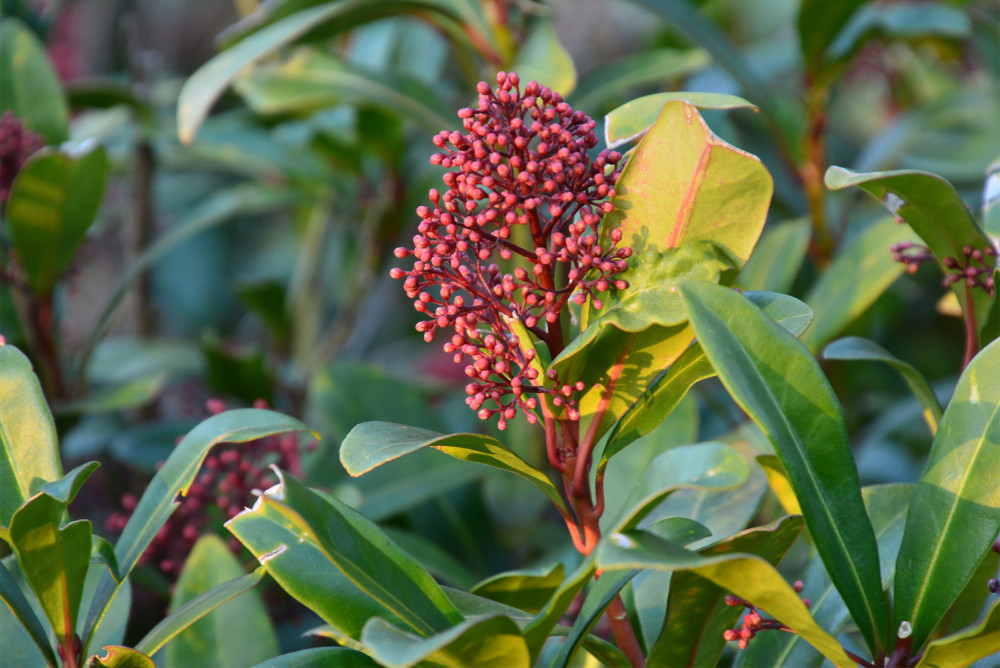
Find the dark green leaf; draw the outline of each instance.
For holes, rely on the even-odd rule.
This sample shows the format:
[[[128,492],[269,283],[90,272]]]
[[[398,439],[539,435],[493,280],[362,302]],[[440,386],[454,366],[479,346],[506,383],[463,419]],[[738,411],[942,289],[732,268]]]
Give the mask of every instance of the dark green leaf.
[[[383,619],[377,617],[369,620],[362,631],[361,640],[367,651],[382,665],[392,668],[408,668],[424,661],[437,665],[459,668],[470,666],[489,668],[527,668],[531,665],[525,640],[514,622],[505,616],[494,616],[485,618],[475,618],[464,621],[443,632],[428,638],[424,638],[405,632]]]
[[[931,642],[916,668],[962,668],[972,665],[981,659],[997,655],[997,639],[1000,635],[1000,600],[994,600],[984,619],[973,627]]]
[[[211,388],[223,394],[237,397],[249,404],[261,399],[271,403],[274,380],[265,360],[263,352],[253,349],[235,349],[213,336],[204,336],[202,340],[202,352],[204,357],[205,377]]]
[[[49,666],[56,666],[55,656],[49,643],[47,630],[43,627],[17,582],[1,561],[0,564],[0,597],[20,623],[37,647]],[[6,642],[14,644],[13,634],[5,634]],[[9,647],[5,652],[15,653],[13,648]]]
[[[1000,487],[996,483],[997,454],[1000,450],[1000,373],[1000,343],[999,339],[980,352],[963,372],[934,440],[929,458],[912,499],[897,563],[894,593],[896,629],[904,620],[912,625],[914,651],[922,648],[962,590],[1000,532]]]
[[[807,71],[814,73],[819,69],[828,48],[848,23],[852,17],[864,3],[864,0],[843,0],[836,2],[829,2],[825,0],[803,0],[797,22],[800,44]]]
[[[44,483],[59,479],[62,475],[56,431],[38,380],[27,357],[12,345],[1,345],[0,350],[0,449],[0,488],[4,489],[0,497],[0,537],[4,536],[14,514]]]
[[[919,39],[935,36],[957,40],[967,38],[971,31],[971,22],[966,12],[957,7],[917,2],[902,2],[891,5],[865,5],[856,12],[828,47],[826,54],[827,60],[836,61],[850,57],[866,44],[879,39]]]
[[[465,589],[471,589],[479,579],[465,563],[452,554],[444,547],[415,532],[403,530],[389,526],[382,526],[383,530],[390,539],[418,561],[438,580]]]
[[[341,647],[317,647],[283,654],[258,664],[252,668],[329,668],[333,666],[340,666],[354,668],[378,668],[379,664],[367,655],[357,650]]]
[[[331,497],[319,495],[281,473],[281,483],[259,497],[252,510],[245,511],[228,522],[227,527],[253,554],[287,592],[311,608],[330,625],[352,638],[359,638],[364,621],[372,617],[388,618],[426,637],[445,630],[461,620],[460,615],[428,573],[420,565],[393,543],[367,518]]]
[[[95,218],[103,194],[107,169],[107,162],[104,149],[91,142],[69,149],[46,148],[34,154],[21,168],[11,189],[5,211],[5,221],[12,245],[18,252],[20,265],[33,290],[40,296],[48,296],[60,275],[64,272]]]
[[[729,94],[686,91],[649,94],[630,101],[614,109],[605,116],[605,138],[608,148],[616,148],[638,139],[644,135],[658,119],[665,105],[671,101],[682,100],[698,108],[705,109],[731,109],[748,108],[756,110],[756,106],[743,98]],[[705,53],[699,50],[685,52],[690,60],[696,60],[696,56]]]
[[[880,361],[899,371],[923,408],[923,414],[932,435],[936,432],[942,411],[935,394],[920,372],[910,364],[897,358],[875,342],[859,337],[847,337],[830,343],[823,352],[823,358],[829,360],[861,360]]]
[[[240,300],[263,321],[271,335],[279,342],[286,342],[290,334],[291,323],[286,306],[286,290],[285,285],[277,281],[263,281],[252,283],[239,283],[235,288]]]
[[[560,647],[559,651],[551,665],[555,668],[566,668],[575,653],[601,616],[626,584],[636,575],[638,571],[621,571],[606,574],[596,581],[592,586],[585,599],[571,631]]]
[[[533,662],[536,660],[544,644],[575,597],[591,580],[595,572],[594,556],[587,557],[559,587],[542,610],[524,627],[523,632]]]
[[[565,579],[565,571],[561,563],[549,568],[504,572],[483,580],[470,589],[470,593],[502,603],[532,613],[538,613],[550,599],[552,595]]]
[[[0,71],[3,75],[0,79],[0,113],[10,110],[24,122],[28,129],[43,136],[48,144],[58,144],[68,139],[68,111],[57,74],[54,70],[43,45],[33,33],[18,20],[7,17],[0,24]]]
[[[873,531],[865,514],[855,464],[848,445],[846,429],[836,396],[812,355],[798,340],[736,293],[723,287],[692,283],[682,283],[680,290],[697,337],[731,396],[764,431],[786,469],[818,551],[874,654],[879,654],[888,635],[886,606],[879,574],[878,552]]]

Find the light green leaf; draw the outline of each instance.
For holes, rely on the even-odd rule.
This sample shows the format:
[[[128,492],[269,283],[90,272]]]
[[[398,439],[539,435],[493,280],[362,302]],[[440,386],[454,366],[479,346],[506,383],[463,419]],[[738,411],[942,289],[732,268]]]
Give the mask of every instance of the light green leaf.
[[[931,642],[916,668],[965,668],[984,658],[995,655],[997,651],[997,639],[1000,635],[1000,600],[994,600],[982,621],[970,628]]]
[[[571,56],[560,42],[552,21],[546,18],[537,18],[532,23],[518,51],[511,70],[517,73],[523,82],[535,81],[559,93],[564,97],[568,97],[575,87],[577,79],[577,73]]]
[[[359,476],[380,465],[425,447],[431,447],[457,459],[483,464],[514,473],[529,481],[546,494],[564,513],[569,513],[560,494],[545,473],[529,464],[492,437],[476,434],[462,434],[444,435],[428,430],[383,422],[368,422],[357,425],[345,438],[341,445],[340,460],[346,470],[353,476]]]
[[[735,553],[704,557],[646,532],[636,531],[612,534],[598,545],[595,552],[598,566],[606,571],[652,569],[666,572],[689,571],[714,583],[719,587],[755,604],[799,634],[817,649],[838,668],[850,668],[854,665],[838,642],[815,623],[799,596],[767,560],[752,554]]]
[[[262,495],[251,510],[246,510],[229,521],[226,526],[254,555],[288,593],[312,609],[330,625],[352,638],[359,638],[364,621],[374,616],[387,618],[429,638],[461,621],[461,616],[426,570],[387,538],[376,525],[356,511],[329,496],[321,496],[279,471],[280,484]]]
[[[946,257],[953,257],[964,263],[963,247],[982,250],[991,244],[989,238],[977,223],[954,187],[947,181],[933,174],[914,170],[905,170],[865,173],[858,173],[839,167],[830,167],[825,174],[826,185],[834,190],[857,186],[879,199],[893,215],[902,218],[915,231],[934,254],[942,271],[947,275],[951,271],[943,264]],[[952,284],[952,288],[964,312],[974,309],[977,327],[983,324],[990,308],[991,298],[985,290],[968,288],[963,280]]]
[[[618,147],[640,138],[655,124],[667,102],[682,100],[698,108],[707,109],[735,109],[746,108],[757,110],[755,105],[741,97],[726,94],[689,91],[650,94],[634,99],[614,109],[605,116],[605,140],[609,149]],[[704,51],[686,51],[692,61],[699,60]],[[700,54],[697,58],[692,54]]]
[[[1000,450],[1000,373],[1000,340],[996,340],[980,352],[964,370],[934,440],[928,461],[912,498],[896,567],[894,628],[904,621],[911,623],[914,651],[922,648],[962,590],[1000,532],[1000,489],[995,482]]]
[[[742,608],[725,605],[727,590],[710,582],[693,572],[683,571],[674,574],[671,580],[668,599],[665,603],[666,615],[660,634],[651,645],[647,660],[649,666],[692,666],[713,665],[717,663],[725,644],[722,632],[734,626],[742,612]],[[769,525],[746,530],[700,551],[701,556],[709,557],[737,552],[755,554],[774,566],[778,564],[802,530],[803,522],[800,516],[788,516]]]
[[[23,165],[12,185],[5,211],[5,221],[12,245],[18,252],[20,265],[32,289],[40,296],[48,296],[60,275],[64,272],[95,218],[103,194],[107,169],[107,162],[104,149],[92,142],[69,149],[47,148],[37,152]]]
[[[805,258],[811,234],[811,224],[807,218],[799,218],[771,227],[766,227],[756,247],[734,284],[744,290],[755,290],[785,293],[791,290],[794,279]]]
[[[155,668],[155,664],[149,656],[129,647],[109,645],[101,649],[105,652],[104,656],[95,656],[91,658],[92,663],[88,664],[90,668]]]
[[[38,380],[27,357],[12,345],[1,345],[0,350],[0,488],[4,489],[0,497],[0,527],[7,529],[14,514],[44,483],[59,479],[62,475],[56,431]]]
[[[811,288],[804,300],[816,311],[816,317],[812,325],[801,338],[811,351],[817,351],[863,313],[898,278],[905,272],[905,266],[893,260],[889,249],[893,244],[917,239],[908,227],[898,224],[891,218],[884,218],[868,227],[853,244],[841,251]]]
[[[464,668],[468,666],[487,668],[527,668],[531,665],[526,643],[517,626],[510,618],[503,616],[493,616],[485,618],[475,618],[464,621],[447,630],[429,638],[423,638],[404,631],[383,619],[376,617],[369,620],[365,625],[361,635],[361,642],[379,663],[390,668],[408,668],[424,661],[451,668]]]
[[[288,653],[272,658],[258,664],[252,668],[329,668],[333,666],[348,666],[352,668],[378,668],[379,664],[367,655],[359,651],[343,647],[316,647]]]
[[[248,591],[250,583],[259,582],[263,574],[263,568],[243,582],[244,569],[223,540],[214,534],[206,534],[195,543],[173,591],[168,619],[172,620],[175,637],[165,647],[165,658],[167,666],[229,666],[236,668],[254,664],[278,653],[278,640],[259,595]],[[198,600],[202,595],[228,585],[232,588],[224,594],[214,598],[217,607],[196,621],[188,604]],[[230,602],[234,591],[242,592],[238,605]],[[240,641],[234,642],[233,629],[240,629]],[[151,655],[158,649],[143,643]],[[188,615],[176,615],[183,607]]]
[[[57,662],[48,639],[48,633],[35,613],[16,580],[1,561],[0,564],[0,597],[20,623],[22,627],[28,634],[49,666],[55,666]],[[5,634],[6,641],[13,645],[15,641],[13,634]],[[14,655],[14,649],[8,646],[6,651]]]
[[[427,130],[436,131],[459,125],[441,98],[419,80],[411,76],[402,76],[392,72],[371,71],[349,64],[313,49],[302,49],[283,62],[263,67],[238,78],[234,87],[254,111],[263,115],[288,113],[307,114],[322,108],[345,103],[364,103],[373,105],[419,123]]]
[[[208,452],[219,443],[243,443],[279,433],[310,430],[302,422],[281,414],[261,409],[241,409],[229,411],[209,418],[190,431],[176,447],[150,483],[131,516],[116,545],[115,552],[121,577],[127,578],[139,558],[178,505],[177,496],[186,493]],[[120,587],[108,574],[102,581],[94,598],[82,636],[85,653],[90,638],[105,615],[109,604]]]
[[[941,418],[942,411],[935,394],[920,372],[910,364],[897,358],[875,342],[859,337],[847,337],[833,342],[826,347],[822,355],[826,360],[851,360],[855,361],[866,360],[883,362],[900,372],[909,387],[923,407],[923,415],[932,435],[936,433],[938,424]]]
[[[109,541],[95,534],[92,538],[91,557],[90,562],[103,564],[116,582],[121,583],[121,577],[118,571],[117,562],[114,552],[114,548]]]
[[[538,613],[565,579],[565,571],[562,564],[558,563],[554,567],[548,568],[504,572],[490,577],[480,582],[470,589],[470,593],[502,603],[532,613]]]
[[[574,109],[579,109],[594,115],[603,105],[636,87],[657,84],[666,87],[675,80],[707,67],[712,62],[707,52],[701,49],[686,49],[661,48],[643,51],[597,67],[584,75],[568,100]],[[611,132],[620,133],[619,127],[611,129],[612,114],[616,114],[616,122],[625,121],[625,115],[641,123],[640,114],[628,112],[621,113],[624,108],[646,98],[640,98],[618,108],[606,117],[605,126],[606,137],[611,138]],[[643,132],[656,120],[662,105],[668,100],[664,99],[651,113],[647,113]],[[703,93],[693,93],[694,97],[712,95]],[[672,93],[667,93],[673,99],[679,99]],[[608,148],[615,147],[608,141]],[[631,135],[639,135],[638,130]]]
[[[871,524],[865,514],[858,478],[839,404],[829,383],[805,346],[737,293],[722,287],[690,282],[681,284],[680,291],[698,339],[730,394],[763,430],[786,469],[818,551],[874,655],[878,655],[888,635],[887,610],[879,574],[878,552]]]
[[[16,19],[5,17],[0,22],[0,71],[3,75],[0,79],[0,113],[10,110],[21,119],[28,129],[43,136],[48,144],[58,144],[68,139],[68,108],[58,77],[52,66],[44,46],[29,28]]]

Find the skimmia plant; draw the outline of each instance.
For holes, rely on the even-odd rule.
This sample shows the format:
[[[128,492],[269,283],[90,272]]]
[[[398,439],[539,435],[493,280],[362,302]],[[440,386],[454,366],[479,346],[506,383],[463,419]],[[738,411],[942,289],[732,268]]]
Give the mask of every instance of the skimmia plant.
[[[394,254],[408,265],[391,270],[423,318],[416,328],[465,366],[467,404],[487,426],[510,427],[522,420],[544,434],[545,453],[536,458],[482,433],[445,434],[383,421],[358,424],[341,443],[340,460],[355,477],[423,448],[519,476],[547,497],[565,522],[578,556],[547,569],[500,573],[466,591],[441,585],[423,564],[356,508],[274,467],[278,482],[225,524],[260,564],[256,570],[191,597],[130,648],[122,645],[130,576],[177,506],[179,497],[220,479],[198,469],[236,462],[238,444],[209,455],[217,443],[243,443],[309,429],[296,420],[260,408],[223,412],[201,423],[180,442],[133,508],[115,545],[95,535],[89,520],[68,521],[70,504],[97,465],[94,461],[63,473],[53,421],[28,358],[11,345],[0,345],[0,536],[11,551],[0,563],[0,594],[34,653],[25,661],[68,666],[150,666],[162,647],[171,666],[170,642],[225,602],[249,591],[267,575],[323,619],[313,634],[337,643],[274,657],[266,666],[569,666],[584,652],[607,666],[716,665],[728,641],[738,648],[735,665],[966,666],[995,651],[1000,614],[996,582],[981,573],[1000,530],[1000,490],[994,481],[1000,440],[1000,349],[997,339],[996,247],[947,181],[922,171],[859,173],[834,167],[825,174],[829,189],[857,186],[883,201],[908,237],[879,249],[885,263],[937,261],[965,321],[967,362],[945,409],[916,370],[864,338],[840,339],[822,351],[826,360],[876,360],[899,370],[917,397],[934,441],[919,482],[861,488],[839,402],[816,359],[804,343],[814,312],[792,296],[731,288],[758,242],[771,199],[772,178],[758,159],[712,134],[698,107],[750,107],[741,98],[678,93],[646,97],[615,110],[605,119],[609,148],[599,153],[595,122],[548,88],[502,72],[494,85],[479,84],[479,106],[459,111],[461,129],[437,134],[431,163],[444,169],[443,186],[420,208],[413,243]],[[682,445],[657,455],[622,489],[609,489],[618,456],[673,415],[695,383],[716,376],[761,436]],[[750,508],[734,526],[663,513],[684,491]],[[763,473],[787,515],[765,526],[744,529],[758,508],[739,497]],[[790,584],[775,567],[801,535],[809,564],[801,581]],[[232,557],[221,542],[197,543],[184,571]],[[11,202],[24,198],[20,179],[12,185]],[[48,296],[54,278],[35,287]],[[614,640],[599,629],[605,615]],[[952,617],[970,624],[956,631]]]

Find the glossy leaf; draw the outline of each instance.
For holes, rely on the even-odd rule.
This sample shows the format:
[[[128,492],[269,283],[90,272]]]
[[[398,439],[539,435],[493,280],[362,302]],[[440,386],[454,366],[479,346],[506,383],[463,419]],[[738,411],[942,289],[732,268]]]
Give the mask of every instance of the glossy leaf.
[[[569,96],[575,87],[577,79],[576,69],[572,57],[561,43],[551,19],[545,18],[537,18],[531,24],[524,39],[519,48],[511,70],[517,73],[523,82],[536,81],[542,85],[558,92],[565,97]]]
[[[546,494],[557,507],[568,513],[560,494],[545,473],[529,464],[492,437],[476,434],[462,434],[444,435],[428,430],[382,422],[367,422],[356,426],[344,439],[341,445],[340,458],[345,469],[353,476],[359,476],[387,462],[425,447],[431,447],[457,459],[483,464],[514,473],[529,481]]]
[[[805,346],[737,293],[722,287],[686,282],[679,288],[698,339],[730,394],[763,430],[787,471],[816,547],[874,654],[878,654],[888,634],[886,620],[888,614],[879,575],[878,552],[872,528],[865,514],[856,469],[850,449],[841,410],[831,386]]]
[[[962,668],[973,665],[976,661],[997,654],[997,639],[1000,635],[1000,600],[994,600],[982,621],[968,629],[931,642],[918,664],[916,668]]]
[[[737,109],[746,108],[757,110],[757,106],[743,98],[729,94],[688,91],[657,93],[636,98],[614,109],[605,116],[605,140],[608,148],[616,148],[640,138],[654,125],[668,102],[682,100],[698,108],[705,109]],[[692,53],[700,54],[704,52],[697,51]]]
[[[560,563],[551,568],[503,572],[480,582],[470,589],[470,593],[518,608],[533,613],[539,612],[565,578],[564,566]]]
[[[48,639],[48,632],[36,615],[13,575],[9,572],[4,564],[0,561],[0,597],[16,618],[35,644],[48,665],[52,666],[56,665],[56,660]],[[6,642],[14,643],[13,637],[8,635]],[[13,653],[13,650],[8,647],[8,652]]]
[[[404,631],[383,619],[376,617],[369,620],[365,625],[361,635],[361,642],[378,663],[389,668],[408,668],[424,661],[453,668],[472,666],[487,668],[527,668],[531,665],[528,650],[524,639],[515,623],[504,615],[484,618],[471,618],[429,638],[423,638]]]
[[[173,629],[180,630],[165,647],[166,663],[173,666],[246,666],[278,654],[278,639],[260,597],[247,589],[262,578],[263,569],[244,578],[244,569],[223,540],[214,534],[205,534],[194,544],[173,590],[168,618],[173,621]],[[183,607],[211,591],[220,594],[211,600],[219,606],[196,620],[192,611],[211,609],[206,605],[198,609],[193,605],[186,608],[185,615],[177,615]],[[240,642],[233,642],[233,629],[240,629]],[[240,594],[239,603],[229,603],[237,590]],[[150,645],[144,645],[149,655],[157,651]],[[220,587],[225,587],[225,593],[215,591]]]
[[[18,252],[20,265],[30,285],[37,294],[44,297],[50,294],[56,281],[65,270],[94,220],[103,194],[107,169],[107,161],[104,149],[91,142],[62,150],[48,148],[35,153],[21,168],[11,189],[5,211],[5,221],[12,245]]]
[[[328,668],[332,666],[349,666],[353,668],[378,668],[379,664],[367,655],[359,651],[343,647],[316,647],[287,653],[267,660],[258,664],[252,668]]]
[[[574,654],[607,608],[638,572],[633,570],[605,574],[593,584],[586,597],[570,632],[561,646],[552,664],[553,668],[567,668]]]
[[[725,598],[729,592],[692,572],[684,571],[674,574],[671,580],[664,624],[658,637],[651,645],[647,660],[650,666],[699,666],[716,664],[725,644],[722,632],[734,626],[742,613],[742,608],[725,605]],[[700,551],[701,556],[709,557],[734,553],[749,553],[761,557],[773,566],[778,564],[800,533],[803,525],[802,517],[788,516],[765,527],[749,529]]]
[[[303,49],[284,62],[273,66],[260,68],[245,76],[236,79],[234,88],[254,111],[263,115],[290,113],[305,114],[346,102],[369,104],[418,122],[427,130],[435,132],[459,124],[450,111],[429,87],[414,77],[390,72],[371,71],[349,64],[313,49]]]
[[[771,227],[767,227],[735,282],[736,286],[744,290],[768,291],[778,293],[790,292],[795,277],[805,258],[811,233],[811,224],[807,218],[800,218]]]
[[[43,45],[31,30],[19,21],[10,17],[4,17],[0,23],[0,70],[4,73],[0,80],[0,114],[10,109],[32,131],[43,136],[46,144],[58,144],[68,139],[68,108],[59,80]]]
[[[771,454],[759,455],[756,459],[767,476],[769,485],[772,491],[778,499],[785,512],[791,514],[802,514],[801,508],[789,481],[787,472],[778,456]]]
[[[177,496],[186,493],[208,452],[219,443],[243,443],[279,433],[310,430],[307,426],[293,418],[270,411],[257,409],[240,409],[230,411],[208,418],[190,431],[176,447],[150,483],[131,516],[116,545],[115,553],[121,577],[127,578],[139,558],[178,505]],[[94,598],[82,636],[85,652],[89,641],[107,611],[107,607],[120,587],[109,574],[102,581]]]
[[[603,470],[612,456],[659,425],[675,408],[697,382],[714,376],[715,372],[699,343],[695,341],[681,356],[655,379],[615,425],[600,461],[598,470]],[[746,296],[785,329],[797,336],[807,329],[813,318],[813,312],[808,306],[793,297],[767,292],[746,292]]]
[[[896,567],[897,576],[894,591],[896,629],[903,620],[911,624],[914,651],[923,646],[964,587],[1000,531],[1000,488],[996,484],[997,454],[1000,450],[1000,373],[1000,340],[996,340],[980,352],[963,372],[935,437],[927,463],[913,496]]]
[[[720,443],[708,442],[674,448],[658,456],[651,461],[633,488],[624,512],[617,518],[603,518],[602,527],[617,531],[632,530],[661,500],[675,490],[686,488],[706,488],[715,491],[735,488],[745,483],[749,475],[749,466],[733,449]]]
[[[59,479],[62,475],[56,431],[38,380],[27,357],[12,345],[1,345],[0,350],[0,488],[4,489],[0,497],[0,526],[4,536],[14,514],[45,482]]]
[[[982,250],[990,245],[990,239],[979,226],[955,189],[949,182],[933,174],[914,170],[902,170],[882,172],[858,173],[839,167],[830,167],[825,174],[826,185],[834,190],[857,186],[879,199],[893,215],[902,218],[920,237],[933,253],[945,275],[951,273],[943,263],[948,256],[964,262],[963,248],[967,246]],[[991,299],[984,290],[969,290],[963,281],[952,283],[952,288],[964,312],[974,308],[977,327],[982,325],[989,311]]]
[[[705,557],[645,532],[613,533],[596,548],[597,565],[606,571],[641,569],[652,569],[666,572],[689,571],[746,600],[751,601],[798,633],[818,649],[838,668],[848,668],[854,665],[838,642],[815,623],[796,592],[767,560],[752,554],[735,553]]]
[[[544,644],[575,597],[593,578],[595,571],[595,564],[593,555],[586,558],[566,579],[555,592],[540,612],[524,627],[523,632],[533,663],[537,658]]]
[[[804,299],[817,313],[812,325],[802,337],[802,341],[815,353],[869,308],[906,269],[902,264],[893,261],[889,249],[893,244],[917,239],[907,226],[897,224],[892,218],[884,218],[868,227],[853,243],[838,254],[811,288]]]
[[[149,656],[129,647],[108,645],[102,648],[103,656],[95,656],[91,658],[90,668],[155,668],[155,664]]]
[[[906,519],[908,505],[914,486],[910,484],[890,484],[865,487],[862,491],[868,513],[878,542],[881,574],[885,588],[891,587],[895,573],[895,563]],[[768,664],[806,668],[820,668],[825,662],[823,656],[797,635],[781,633],[777,634],[760,634],[748,648],[737,654],[735,666],[741,668]],[[803,577],[804,589],[800,596],[811,599],[810,612],[818,624],[832,635],[838,635],[850,621],[850,614],[831,580],[825,566],[818,557],[813,557]]]
[[[595,68],[582,77],[572,95],[567,96],[572,107],[594,115],[607,103],[636,87],[659,84],[665,87],[678,79],[703,69],[712,62],[707,52],[701,49],[685,49],[661,48],[647,50],[621,58]],[[645,98],[640,98],[618,108],[605,118],[606,137],[610,139],[613,131],[617,135],[623,131],[620,127],[611,128],[612,115],[616,114],[616,124],[630,117],[640,122],[643,114],[623,111],[625,107]],[[646,121],[641,131],[645,131],[656,120],[662,105],[668,100],[664,99],[651,114],[646,112]],[[692,93],[695,98],[705,96],[706,101],[711,99],[707,93]],[[696,100],[687,100],[698,106]],[[634,137],[641,132],[631,132]],[[608,147],[614,148],[609,140]]]
[[[936,432],[942,411],[935,394],[920,372],[910,364],[897,358],[875,342],[859,337],[847,337],[830,343],[823,352],[823,358],[829,360],[880,361],[900,372],[907,384],[922,406],[924,418],[927,423],[932,435]]]
[[[279,472],[281,483],[258,498],[253,507],[230,520],[226,526],[253,554],[288,593],[312,609],[330,625],[352,638],[359,638],[364,621],[372,617],[384,617],[429,638],[461,621],[461,617],[426,570],[387,538],[369,519],[333,498],[313,492],[297,481]]]

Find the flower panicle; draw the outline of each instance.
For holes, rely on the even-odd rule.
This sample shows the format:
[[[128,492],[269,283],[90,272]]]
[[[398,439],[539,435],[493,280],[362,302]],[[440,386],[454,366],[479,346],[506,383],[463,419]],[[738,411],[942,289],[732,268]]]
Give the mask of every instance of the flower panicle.
[[[467,402],[485,420],[498,414],[501,428],[522,409],[533,422],[539,394],[548,394],[554,406],[565,406],[569,419],[579,419],[573,395],[583,389],[580,383],[561,383],[553,371],[540,378],[533,350],[524,351],[505,320],[515,318],[542,341],[551,343],[550,333],[560,326],[560,315],[569,300],[602,308],[599,293],[628,286],[618,275],[627,270],[631,249],[621,245],[621,230],[612,230],[603,244],[598,233],[603,216],[611,211],[622,155],[605,149],[592,159],[589,151],[597,146],[596,123],[583,112],[575,111],[557,93],[532,81],[522,87],[517,74],[500,72],[496,88],[480,81],[478,107],[459,110],[463,131],[441,131],[432,140],[440,150],[429,161],[448,170],[443,177],[445,192],[429,191],[430,206],[418,207],[419,222],[412,248],[397,248],[397,258],[414,258],[413,270],[393,269],[390,275],[404,281],[403,288],[417,311],[429,317],[416,326],[430,342],[440,329],[453,329],[453,334],[443,347],[458,363],[471,359],[465,371],[470,379]]]

